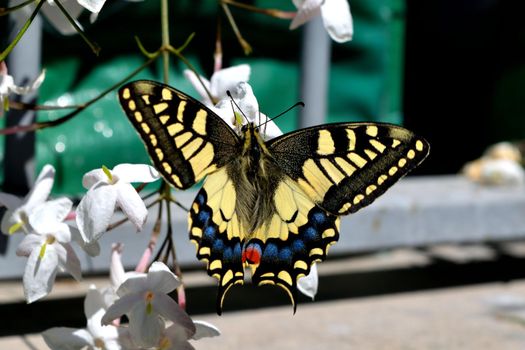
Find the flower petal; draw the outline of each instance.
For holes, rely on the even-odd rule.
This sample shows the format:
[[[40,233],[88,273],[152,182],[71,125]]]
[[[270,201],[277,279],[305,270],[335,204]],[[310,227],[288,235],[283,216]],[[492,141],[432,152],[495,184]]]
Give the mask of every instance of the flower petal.
[[[178,324],[174,323],[165,329],[163,334],[164,338],[170,340],[167,342],[170,346],[167,347],[166,350],[178,350],[195,349],[191,345],[187,340],[191,338],[191,334],[188,334],[188,330],[182,327]]]
[[[149,183],[158,180],[160,176],[156,169],[150,165],[140,164],[120,164],[115,166],[112,172],[118,179],[118,181],[128,183]]]
[[[142,199],[133,187],[128,183],[120,183],[114,186],[117,193],[116,204],[121,208],[123,212],[128,218],[138,231],[142,230],[142,229],[147,217],[148,211]]]
[[[88,10],[93,13],[99,13],[103,6],[106,1],[107,0],[77,0],[79,4]]]
[[[317,266],[315,263],[311,266],[310,273],[306,276],[300,278],[297,283],[297,287],[300,292],[309,297],[313,300],[317,292],[318,288],[318,277]]]
[[[54,327],[43,332],[42,336],[45,342],[51,349],[56,350],[67,350],[80,349],[86,346],[94,346],[94,341],[92,335],[88,331],[84,329],[78,329],[66,327]]]
[[[196,331],[192,338],[192,339],[197,340],[206,337],[213,337],[218,336],[221,334],[220,330],[210,323],[204,321],[200,321],[194,320],[196,321],[193,321],[196,328]]]
[[[211,85],[209,81],[204,77],[200,76],[201,81],[200,82],[196,75],[193,71],[185,69],[183,73],[185,77],[191,84],[197,92],[201,97],[201,101],[207,106],[209,107],[213,105],[213,103],[207,93],[206,94],[206,89],[202,86],[203,83],[208,91],[212,90],[211,89]]]
[[[249,83],[243,82],[239,82],[232,91],[232,95],[237,101],[238,106],[242,113],[247,117],[249,121],[258,124],[260,123],[259,105],[251,87]]]
[[[64,227],[59,227],[59,224],[65,225],[62,222],[70,212],[72,207],[72,201],[65,197],[45,202],[39,205],[30,212],[28,213],[29,223],[38,233],[42,234],[53,233],[60,229],[64,232]],[[70,238],[69,229],[67,229],[67,237],[65,237],[69,242]]]
[[[8,209],[4,214],[1,224],[1,231],[5,234],[13,234],[19,232],[28,232],[30,229],[28,223],[25,223],[20,216],[21,211],[17,208],[15,209]],[[10,230],[15,229],[12,231]]]
[[[9,209],[15,209],[22,205],[23,204],[23,200],[17,196],[8,193],[0,192],[0,205],[3,206],[7,207]]]
[[[40,258],[40,249],[37,248],[32,251],[28,259],[25,269],[23,279],[24,292],[27,303],[31,303],[47,295],[52,289],[57,272],[58,258],[54,248],[48,246],[42,258]]]
[[[70,274],[79,282],[82,278],[81,273],[81,267],[80,262],[75,252],[69,243],[64,244],[60,243],[55,243],[54,245],[57,253],[59,262],[59,266]]]
[[[120,286],[126,279],[125,272],[122,262],[121,258],[122,254],[123,244],[121,243],[114,243],[112,246],[111,258],[110,269],[110,273],[109,271],[110,277],[111,287],[116,291]]]
[[[89,189],[96,184],[100,182],[106,183],[106,185],[109,181],[108,177],[104,172],[103,170],[99,168],[100,169],[95,169],[90,171],[85,174],[84,175],[82,179],[82,184],[84,188]]]
[[[13,91],[20,95],[29,93],[38,89],[44,80],[45,78],[45,68],[39,75],[31,84],[32,85],[22,87],[14,86],[12,87]],[[48,164],[44,166],[52,166]]]
[[[333,40],[340,43],[346,42],[352,40],[353,34],[353,21],[350,10],[350,7],[347,0],[326,0],[322,6],[321,4],[321,13],[325,28]]]
[[[222,69],[213,74],[211,78],[211,91],[212,96],[218,100],[228,97],[227,96],[226,92],[234,89],[238,83],[243,82],[247,82],[249,79],[251,71],[250,66],[246,64],[240,64],[242,65],[233,66],[228,68]]]
[[[81,200],[76,211],[76,222],[81,235],[83,239],[87,244],[99,239],[101,235],[105,232],[109,224],[114,211],[117,198],[117,189],[113,186],[100,182],[95,186],[93,186]]]
[[[46,164],[42,169],[39,174],[32,189],[25,198],[25,210],[29,212],[35,207],[46,201],[51,191],[54,182],[55,170],[53,166]]]
[[[121,284],[117,291],[118,296],[123,296],[129,294],[141,293],[148,290],[147,277],[145,273],[137,273],[135,274],[127,274],[128,278]]]
[[[320,12],[320,7],[323,1],[328,2],[332,0],[306,0],[304,1],[294,1],[294,3],[298,9],[298,11],[296,15],[292,21],[289,28],[291,30],[295,29],[319,14]]]
[[[75,29],[61,11],[54,3],[52,4],[47,1],[42,7],[42,11],[47,19],[51,22],[54,27],[63,35],[71,35],[77,33],[76,29]],[[67,1],[62,3],[63,6],[70,15],[75,21],[80,28],[83,27],[78,23],[77,19],[82,11],[83,11],[83,7],[79,5],[77,1]]]
[[[174,290],[181,284],[178,278],[164,263],[160,262],[154,262],[151,266],[149,270],[147,275],[147,279],[148,289],[158,292],[167,294]]]
[[[43,244],[45,238],[39,235],[35,234],[29,234],[24,237],[22,241],[17,248],[16,253],[17,256],[24,256],[28,257],[30,256],[32,251],[37,247],[41,246],[41,244]]]
[[[91,242],[84,242],[79,230],[77,228],[69,226],[69,227],[71,234],[71,239],[81,247],[89,256],[94,257],[99,255],[100,253],[100,245],[97,240],[96,242],[95,240]]]
[[[146,310],[146,305],[143,303],[137,303],[128,315],[129,321],[129,330],[134,343],[140,347],[151,347],[156,345],[160,339],[163,330],[165,326],[164,321],[155,313],[148,313]]]
[[[129,314],[133,308],[137,303],[143,304],[143,299],[141,295],[137,294],[131,294],[129,295],[121,296],[121,298],[115,301],[115,303],[110,306],[107,310],[103,317],[102,316],[101,323],[104,325],[108,325],[114,320],[120,317],[125,314]]]
[[[266,114],[261,113],[261,121],[266,124],[264,124],[260,129],[261,134],[265,140],[269,140],[283,134],[280,128],[272,121],[268,121],[269,118],[265,115]]]
[[[168,295],[159,293],[155,293],[153,300],[151,302],[154,310],[168,320],[178,324],[186,329],[191,337],[195,332],[195,326],[193,322],[186,312],[170,297]]]
[[[94,316],[99,310],[105,310],[106,306],[104,301],[103,296],[99,290],[93,285],[91,285],[88,291],[84,300],[84,311],[85,315],[88,320]]]

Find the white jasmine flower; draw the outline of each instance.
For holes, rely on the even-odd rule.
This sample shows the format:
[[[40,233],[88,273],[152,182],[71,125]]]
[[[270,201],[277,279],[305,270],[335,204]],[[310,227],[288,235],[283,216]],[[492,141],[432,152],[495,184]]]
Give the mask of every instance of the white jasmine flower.
[[[347,0],[292,0],[298,10],[297,14],[292,21],[290,25],[290,29],[295,29],[317,15],[321,15],[325,28],[332,39],[337,42],[341,43],[346,42],[351,40],[353,35],[353,22],[350,10],[350,7]]]
[[[47,295],[51,290],[58,270],[64,270],[71,274],[75,279],[80,280],[81,276],[80,262],[76,254],[70,245],[71,237],[69,226],[63,222],[71,209],[72,203],[68,198],[60,198],[42,204],[33,210],[29,217],[29,223],[35,232],[25,236],[16,251],[17,255],[29,257],[26,266],[23,278],[24,292],[27,302],[30,303]]]
[[[147,209],[143,201],[130,183],[135,182],[151,182],[159,179],[159,174],[154,168],[148,165],[136,164],[119,164],[112,170],[105,168],[92,170],[83,176],[83,187],[90,189],[81,200],[76,211],[76,222],[83,239],[87,244],[99,239],[106,230],[116,207],[120,208],[137,229],[141,230],[147,215]]]
[[[1,231],[5,234],[12,234],[18,232],[22,232],[29,233],[31,230],[28,219],[29,216],[34,209],[46,201],[51,191],[54,181],[55,169],[50,165],[45,165],[38,176],[33,187],[23,200],[22,199],[7,193],[0,193],[0,203],[8,209],[2,218],[1,227]]]
[[[247,82],[249,79],[251,71],[249,65],[242,64],[231,67],[222,69],[214,73],[209,81],[205,78],[201,76],[200,77],[206,88],[205,89],[193,71],[185,70],[184,74],[199,94],[202,102],[216,113],[232,128],[239,127],[248,122],[252,122],[258,125],[267,120],[267,116],[259,112],[259,105],[251,87]],[[282,133],[274,122],[270,120],[263,128],[263,136],[268,139],[281,135]],[[240,108],[232,107],[231,98],[226,95],[228,90]],[[213,101],[206,92],[207,89],[212,95]],[[247,122],[242,116],[243,112],[249,120]],[[234,111],[240,114],[236,118]]]
[[[39,76],[30,84],[26,86],[18,86],[15,84],[13,76],[8,75],[8,71],[5,62],[0,62],[0,117],[4,111],[8,109],[8,96],[13,93],[20,95],[28,94],[34,91],[40,87],[45,78],[45,70],[43,70]]]
[[[241,82],[247,82],[249,79],[251,71],[250,66],[246,64],[243,64],[222,69],[213,74],[210,80],[208,80],[204,77],[200,76],[200,81],[192,70],[184,70],[184,75],[190,82],[201,97],[201,101],[208,107],[214,107],[215,103],[222,99],[227,98],[226,91],[232,90]],[[209,91],[214,101],[212,101],[206,91]],[[205,89],[203,86],[204,83]]]
[[[94,22],[106,1],[107,0],[61,0],[60,2],[79,27],[82,28],[81,24],[77,20],[85,8],[92,13],[90,18],[91,22]],[[77,33],[77,31],[53,0],[49,0],[42,6],[42,10],[47,20],[63,35],[72,35]]]
[[[173,322],[186,334],[195,335],[195,326],[190,318],[168,294],[180,285],[179,279],[170,271],[166,265],[160,262],[154,262],[146,275],[142,273],[128,278],[116,291],[120,298],[115,303],[111,305],[102,319],[102,324],[108,324],[112,321],[126,314],[129,320],[129,331],[133,343],[140,347],[149,347],[156,346],[162,338],[165,327],[165,320]]]
[[[119,343],[119,333],[118,328],[112,325],[102,326],[101,321],[102,317],[105,313],[107,308],[102,295],[94,286],[91,286],[84,301],[84,312],[87,320],[87,324],[86,328],[80,329],[65,327],[57,327],[49,329],[43,332],[42,335],[47,345],[52,349],[62,349],[66,350],[79,349],[95,350],[99,349],[110,350],[118,350],[123,349]]]
[[[260,132],[266,140],[282,135],[282,132],[276,124],[272,121],[268,121],[268,117],[264,114],[260,112],[258,102],[250,85],[246,82],[242,82],[237,84],[234,88],[230,90],[232,96],[238,108],[234,105],[229,97],[223,99],[212,109],[231,127],[238,130],[242,125],[253,122],[256,126],[260,126]]]

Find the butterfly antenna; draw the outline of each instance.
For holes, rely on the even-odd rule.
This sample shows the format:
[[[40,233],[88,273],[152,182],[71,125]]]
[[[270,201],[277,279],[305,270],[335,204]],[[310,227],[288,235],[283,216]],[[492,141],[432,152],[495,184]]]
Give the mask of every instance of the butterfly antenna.
[[[232,108],[234,113],[236,124],[242,125],[242,123],[239,117],[238,116],[239,112],[238,114],[233,107],[234,104],[240,112],[241,115],[243,116],[247,123],[249,123],[249,119],[247,117],[236,102],[235,101],[229,90],[227,90],[226,93],[227,95],[230,99],[232,104]]]
[[[303,107],[306,105],[301,101],[296,103],[287,109],[276,116],[273,117],[268,119],[263,123],[260,125],[258,126],[260,127],[264,126],[270,122],[285,114],[291,110],[297,107]]]

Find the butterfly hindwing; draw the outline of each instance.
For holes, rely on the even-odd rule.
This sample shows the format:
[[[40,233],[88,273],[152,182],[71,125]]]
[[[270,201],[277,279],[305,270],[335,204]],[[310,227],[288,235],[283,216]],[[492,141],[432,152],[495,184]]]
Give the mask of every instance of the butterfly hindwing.
[[[177,188],[186,189],[225,164],[238,153],[239,138],[229,126],[213,112],[199,102],[187,95],[168,86],[151,81],[136,81],[123,86],[119,91],[120,103],[145,144],[148,152],[155,166],[167,181]]]
[[[242,284],[244,280],[244,269],[242,261],[242,243],[244,239],[235,208],[236,192],[232,180],[228,177],[225,166],[207,177],[192,206],[189,213],[189,222],[190,240],[197,244],[197,258],[207,262],[207,271],[210,276],[216,277],[219,281],[219,286],[217,298],[217,308],[219,315],[222,308],[224,297],[229,288],[235,284]]]
[[[275,207],[275,212],[267,224],[258,229],[255,233],[255,237],[249,241],[246,248],[247,252],[255,251],[259,256],[259,264],[253,266],[252,282],[258,285],[273,284],[280,286],[288,293],[295,309],[296,303],[297,280],[309,274],[312,263],[324,260],[328,252],[328,248],[338,240],[339,234],[339,218],[318,207],[299,187],[296,182],[286,176],[279,184],[273,195]]]
[[[314,202],[327,211],[336,215],[343,215],[354,212],[371,203],[398,180],[416,166],[427,156],[429,149],[428,143],[405,129],[394,125],[377,123],[338,123],[318,126],[299,130],[268,141],[268,146],[273,158],[285,173],[289,175]]]

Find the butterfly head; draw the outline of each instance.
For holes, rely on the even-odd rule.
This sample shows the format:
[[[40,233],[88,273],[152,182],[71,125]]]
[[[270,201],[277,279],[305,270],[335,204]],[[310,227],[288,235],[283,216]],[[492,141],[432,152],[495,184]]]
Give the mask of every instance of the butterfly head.
[[[258,158],[261,153],[269,154],[268,150],[265,144],[265,142],[261,134],[260,135],[259,127],[254,124],[255,123],[250,122],[250,123],[243,125],[241,129],[241,133],[243,141],[243,155],[257,155]]]

